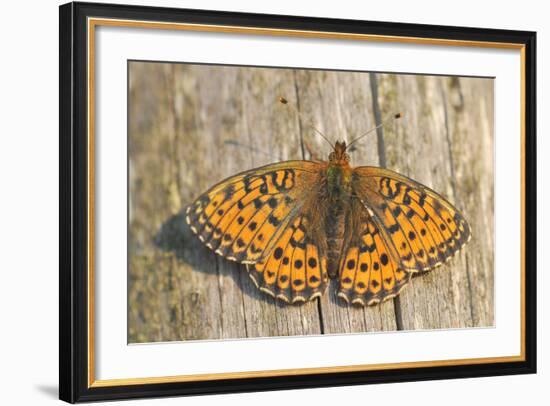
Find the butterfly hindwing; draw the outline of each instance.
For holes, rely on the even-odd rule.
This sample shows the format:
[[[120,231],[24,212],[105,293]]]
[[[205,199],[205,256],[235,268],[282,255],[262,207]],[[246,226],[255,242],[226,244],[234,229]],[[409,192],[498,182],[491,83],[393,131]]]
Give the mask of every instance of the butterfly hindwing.
[[[338,296],[342,298],[349,303],[368,305],[378,303],[396,296],[409,281],[412,275],[402,269],[392,252],[392,248],[369,213],[367,208],[355,197],[351,202],[351,206],[346,216],[346,229],[350,231],[341,259],[339,269],[340,281]]]
[[[310,232],[311,224],[307,215],[299,215],[285,229],[267,257],[255,264],[247,266],[250,276],[256,285],[263,291],[288,303],[304,302],[321,295],[327,286],[328,276],[326,269],[326,258],[319,245],[312,238]]]
[[[411,272],[430,270],[446,261],[456,254],[470,238],[470,227],[457,209],[441,196],[432,190],[406,177],[386,169],[371,167],[354,168],[354,191],[364,204],[373,214],[373,218],[397,254],[402,268]]]

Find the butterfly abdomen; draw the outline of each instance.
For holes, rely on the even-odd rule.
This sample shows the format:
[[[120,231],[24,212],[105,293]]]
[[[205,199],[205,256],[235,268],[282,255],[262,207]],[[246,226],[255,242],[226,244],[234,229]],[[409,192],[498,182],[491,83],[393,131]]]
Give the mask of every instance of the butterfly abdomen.
[[[344,206],[341,201],[333,201],[328,211],[328,217],[326,220],[327,250],[327,271],[330,278],[335,278],[338,276],[338,272],[344,237],[345,228],[344,213]]]
[[[351,171],[348,166],[336,165],[330,165],[327,171],[327,191],[329,204],[328,215],[326,222],[327,248],[327,271],[330,278],[334,278],[338,276],[338,272],[341,253],[343,245],[345,228],[345,208],[349,200],[351,193]]]

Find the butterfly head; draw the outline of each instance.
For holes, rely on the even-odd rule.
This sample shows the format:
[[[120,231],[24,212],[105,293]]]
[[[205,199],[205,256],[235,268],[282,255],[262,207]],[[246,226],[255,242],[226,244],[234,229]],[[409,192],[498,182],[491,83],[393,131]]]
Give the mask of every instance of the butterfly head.
[[[346,151],[347,148],[345,140],[341,142],[337,141],[334,146],[334,150],[329,155],[329,162],[333,164],[345,165],[349,164],[350,158],[349,154]]]

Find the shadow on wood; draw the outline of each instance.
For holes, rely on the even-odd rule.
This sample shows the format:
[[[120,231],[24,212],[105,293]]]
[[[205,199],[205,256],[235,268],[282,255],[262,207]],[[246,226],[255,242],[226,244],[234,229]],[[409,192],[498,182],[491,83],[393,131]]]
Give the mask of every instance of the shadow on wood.
[[[205,266],[204,258],[210,256],[215,255],[212,251],[205,247],[191,230],[185,219],[185,209],[178,214],[172,216],[161,226],[160,230],[156,236],[154,242],[157,247],[162,250],[174,254],[179,261],[190,266],[196,271],[212,275],[217,275],[221,269]],[[234,264],[238,269],[236,272],[232,269],[226,269],[222,275],[231,277],[239,289],[254,299],[263,301],[272,304],[274,300],[256,289],[250,291],[245,288],[242,282],[241,273],[247,273],[244,265]],[[275,304],[279,307],[285,307],[286,304],[276,300]],[[223,258],[218,258],[219,261],[223,261],[232,265],[230,261]],[[298,306],[303,304],[297,303]]]

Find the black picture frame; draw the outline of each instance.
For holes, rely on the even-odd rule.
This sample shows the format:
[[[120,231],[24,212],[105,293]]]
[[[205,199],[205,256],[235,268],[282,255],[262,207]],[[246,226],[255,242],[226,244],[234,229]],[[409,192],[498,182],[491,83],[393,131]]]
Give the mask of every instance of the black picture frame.
[[[59,313],[60,319],[59,340],[60,366],[59,386],[60,399],[72,403],[77,402],[132,398],[242,392],[442,379],[536,373],[536,99],[536,32],[332,19],[136,6],[84,3],[69,3],[59,7],[60,29],[59,35],[60,63],[59,79],[60,169],[60,225]],[[524,106],[525,157],[524,214],[525,242],[524,267],[525,271],[524,292],[524,361],[410,368],[357,372],[341,372],[286,376],[227,379],[191,382],[156,383],[94,387],[89,385],[88,373],[89,365],[88,342],[89,338],[87,305],[89,288],[87,276],[88,256],[88,240],[87,139],[88,112],[87,101],[87,20],[91,17],[265,28],[410,37],[418,38],[519,44],[524,47],[525,57]]]

